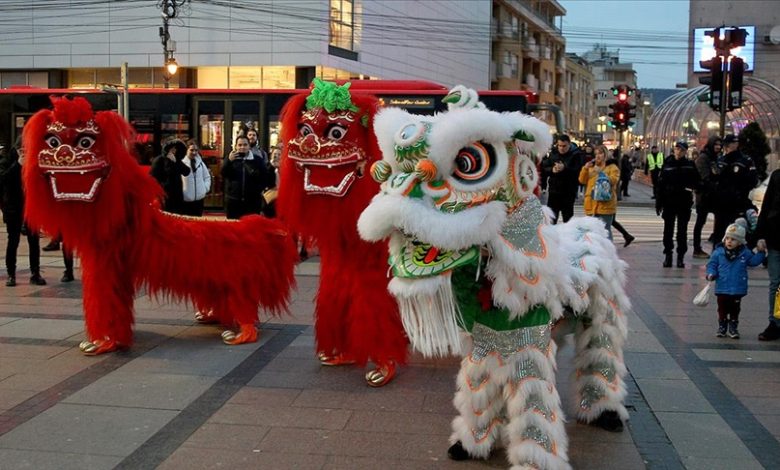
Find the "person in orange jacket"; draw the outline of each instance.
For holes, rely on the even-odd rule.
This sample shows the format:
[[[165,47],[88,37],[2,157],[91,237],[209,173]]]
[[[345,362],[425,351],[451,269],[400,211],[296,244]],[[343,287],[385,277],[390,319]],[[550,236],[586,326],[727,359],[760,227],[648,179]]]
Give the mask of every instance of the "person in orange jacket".
[[[617,207],[617,192],[620,175],[620,169],[613,163],[607,164],[608,151],[604,145],[596,147],[594,159],[583,166],[579,174],[579,182],[586,185],[584,204],[585,214],[602,220],[608,233],[608,238],[612,241],[612,222],[615,216]]]

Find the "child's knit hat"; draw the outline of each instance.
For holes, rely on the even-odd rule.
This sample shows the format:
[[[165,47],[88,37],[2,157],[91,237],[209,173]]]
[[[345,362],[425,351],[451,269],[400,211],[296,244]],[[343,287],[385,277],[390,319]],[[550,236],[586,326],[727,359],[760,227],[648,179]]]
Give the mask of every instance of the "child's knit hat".
[[[743,218],[737,218],[736,221],[727,227],[723,241],[728,237],[733,239],[737,241],[741,244],[746,244],[745,235],[746,237],[747,221]]]

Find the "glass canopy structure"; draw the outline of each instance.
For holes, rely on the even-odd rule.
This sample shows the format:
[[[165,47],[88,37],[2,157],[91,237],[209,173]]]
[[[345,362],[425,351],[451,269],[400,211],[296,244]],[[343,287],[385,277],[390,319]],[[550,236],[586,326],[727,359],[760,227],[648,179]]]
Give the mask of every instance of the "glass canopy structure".
[[[645,138],[649,145],[656,145],[666,154],[670,153],[675,141],[684,140],[701,148],[706,142],[709,136],[719,134],[719,115],[709,107],[706,101],[700,100],[708,93],[708,86],[702,85],[670,96],[655,109],[649,121]],[[776,153],[780,144],[780,88],[764,80],[746,77],[743,89],[743,106],[726,114],[725,134],[733,133],[738,134],[750,122],[756,121],[765,133],[772,151]]]

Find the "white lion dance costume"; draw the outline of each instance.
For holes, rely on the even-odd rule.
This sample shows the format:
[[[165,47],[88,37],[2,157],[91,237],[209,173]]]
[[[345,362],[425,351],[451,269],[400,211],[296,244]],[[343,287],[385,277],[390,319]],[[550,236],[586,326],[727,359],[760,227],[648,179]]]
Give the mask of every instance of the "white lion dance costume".
[[[413,346],[428,357],[463,352],[454,403],[460,414],[453,422],[451,459],[487,458],[498,439],[502,440],[513,468],[569,469],[563,415],[554,377],[556,347],[550,331],[567,307],[578,315],[576,350],[578,420],[621,431],[628,414],[622,402],[625,396],[623,350],[627,329],[624,313],[630,306],[623,289],[625,264],[618,258],[600,220],[578,217],[563,225],[549,225],[544,208],[533,194],[538,178],[533,157],[548,150],[552,141],[546,124],[521,112],[499,113],[485,109],[475,91],[456,86],[445,99],[450,111],[433,116],[414,115],[395,108],[381,110],[374,124],[384,159],[372,165],[372,176],[382,183],[382,190],[361,215],[358,226],[362,238],[372,241],[388,238],[393,277],[388,287],[398,300],[406,331]],[[461,346],[460,329],[470,333],[471,346]]]

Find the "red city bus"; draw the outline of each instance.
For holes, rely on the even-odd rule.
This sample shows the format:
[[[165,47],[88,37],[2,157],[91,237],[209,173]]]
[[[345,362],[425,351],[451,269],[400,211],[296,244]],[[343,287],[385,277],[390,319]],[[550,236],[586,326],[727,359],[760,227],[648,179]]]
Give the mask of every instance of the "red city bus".
[[[292,95],[307,91],[294,89],[160,89],[130,88],[129,93],[129,119],[137,131],[136,147],[140,163],[148,165],[153,157],[160,153],[162,143],[172,139],[194,139],[199,143],[202,155],[216,179],[206,200],[206,207],[220,209],[223,205],[222,185],[219,179],[219,165],[240,130],[250,128],[258,130],[261,145],[267,149],[278,144],[280,113],[283,106]],[[87,98],[95,110],[118,110],[121,95],[93,89],[44,89],[20,87],[0,90],[0,144],[13,145],[29,117],[39,110],[50,106],[49,96],[68,94]],[[448,92],[448,87],[432,82],[417,80],[354,80],[350,89],[352,93],[367,93],[375,95],[387,106],[401,107],[419,114],[431,114],[445,109],[442,99]],[[522,91],[488,90],[479,92],[481,100],[488,108],[498,111],[519,111],[530,113],[537,109],[549,109],[538,103],[538,95],[532,92]]]

